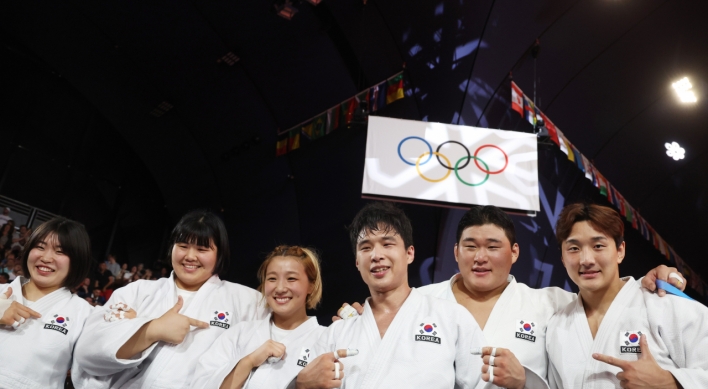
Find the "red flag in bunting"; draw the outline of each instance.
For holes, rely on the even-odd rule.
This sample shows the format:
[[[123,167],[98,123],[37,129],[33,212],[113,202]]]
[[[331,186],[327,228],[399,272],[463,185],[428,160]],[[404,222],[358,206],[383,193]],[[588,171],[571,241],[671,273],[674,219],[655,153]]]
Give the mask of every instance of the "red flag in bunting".
[[[540,115],[542,118],[544,122],[544,124],[549,134],[550,139],[555,143],[560,146],[560,141],[558,135],[557,130],[554,124],[547,117],[543,112],[539,111]]]
[[[524,106],[523,93],[519,87],[512,81],[511,84],[511,90],[512,94],[511,101],[511,108],[519,113],[523,118],[524,114]]]

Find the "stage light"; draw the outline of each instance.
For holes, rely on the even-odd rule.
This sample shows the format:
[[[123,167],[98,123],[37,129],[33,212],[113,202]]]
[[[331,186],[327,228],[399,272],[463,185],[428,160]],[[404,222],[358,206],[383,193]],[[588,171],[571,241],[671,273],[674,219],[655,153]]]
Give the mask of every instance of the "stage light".
[[[322,0],[307,0],[309,3],[316,6],[317,5],[320,3],[321,3]]]
[[[692,85],[688,78],[685,77],[671,84],[673,88],[674,88],[678,95],[680,101],[684,103],[693,103],[697,102],[697,98],[695,94],[692,89]]]
[[[274,7],[277,14],[287,20],[291,20],[294,15],[298,12],[298,9],[291,4],[293,3],[289,0],[279,1],[274,4]]]
[[[685,158],[685,149],[684,149],[676,142],[672,142],[670,143],[665,143],[665,146],[667,155],[677,161]]]

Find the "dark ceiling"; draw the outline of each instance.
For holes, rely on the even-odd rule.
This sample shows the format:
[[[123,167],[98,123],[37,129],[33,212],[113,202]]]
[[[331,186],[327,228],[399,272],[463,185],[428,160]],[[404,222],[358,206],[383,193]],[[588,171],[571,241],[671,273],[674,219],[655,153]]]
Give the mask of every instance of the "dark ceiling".
[[[708,234],[708,87],[708,31],[704,24],[708,11],[706,0],[405,1],[397,0],[324,0],[316,7],[302,1],[293,20],[283,20],[272,11],[272,0],[134,1],[127,2],[74,0],[47,2],[24,0],[0,4],[3,73],[2,154],[23,143],[17,154],[28,152],[22,171],[37,174],[50,161],[75,168],[52,177],[62,184],[49,188],[38,185],[49,197],[60,198],[68,180],[88,180],[87,190],[102,192],[106,203],[94,207],[104,214],[137,212],[134,223],[122,221],[128,231],[161,239],[165,228],[189,208],[206,207],[225,212],[237,235],[273,234],[273,240],[304,241],[310,232],[299,230],[310,213],[322,212],[316,200],[325,185],[341,185],[354,191],[327,203],[357,208],[364,146],[359,136],[334,134],[300,152],[304,162],[294,167],[291,157],[274,158],[276,133],[309,118],[405,68],[409,97],[387,108],[386,115],[412,119],[504,128],[515,125],[494,110],[509,110],[509,74],[528,95],[533,93],[534,63],[528,52],[537,38],[542,47],[535,65],[538,105],[690,265],[708,275],[700,240]],[[680,105],[669,85],[685,75],[691,79],[700,100],[695,105]],[[48,204],[25,184],[8,189],[19,200],[35,201],[58,213],[67,201]],[[337,174],[330,182],[308,180],[306,165],[315,170],[324,165],[340,166],[351,178]],[[686,159],[676,162],[665,155],[664,142],[678,141],[686,150]],[[352,211],[332,211],[333,225],[342,226],[353,216]],[[219,60],[230,51],[241,59],[232,67]],[[115,204],[125,186],[133,187],[121,209]],[[343,154],[362,159],[351,164],[339,159]],[[98,223],[107,235],[111,223]],[[72,209],[78,210],[84,202],[77,200]],[[158,233],[146,233],[152,224]],[[302,178],[293,187],[293,176]]]

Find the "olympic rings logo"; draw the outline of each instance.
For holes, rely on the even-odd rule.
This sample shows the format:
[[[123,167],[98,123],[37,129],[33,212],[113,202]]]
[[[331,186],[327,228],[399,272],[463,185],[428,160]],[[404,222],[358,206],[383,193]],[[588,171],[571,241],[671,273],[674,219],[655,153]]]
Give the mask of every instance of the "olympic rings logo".
[[[502,173],[508,167],[508,156],[500,147],[490,144],[486,144],[479,147],[475,150],[474,154],[471,154],[469,149],[461,143],[456,141],[447,141],[440,144],[434,152],[432,146],[423,138],[416,136],[409,136],[400,141],[398,147],[398,154],[401,160],[408,165],[415,166],[420,177],[429,182],[435,183],[443,181],[448,178],[453,171],[460,182],[468,186],[479,186],[485,183],[491,175]],[[414,164],[404,158],[401,152],[402,145],[407,141],[413,139],[421,141],[427,146],[428,150],[419,156]],[[487,148],[494,148],[498,150],[503,154],[505,162],[503,167],[495,171],[490,171],[487,163],[477,156],[481,150]],[[463,180],[460,176],[458,171],[465,168],[469,165],[470,160],[474,160],[476,167],[481,171],[486,174],[485,178],[479,183],[470,183]],[[439,164],[448,170],[442,178],[435,179],[427,177],[420,171],[420,166],[427,164],[432,158],[434,154]],[[461,158],[453,165],[449,159],[439,151],[447,143],[453,143],[458,145],[464,149],[467,155]],[[426,155],[425,161],[421,162]],[[441,158],[446,162],[444,164]],[[480,162],[484,167],[480,166]],[[460,166],[461,162],[464,165]]]

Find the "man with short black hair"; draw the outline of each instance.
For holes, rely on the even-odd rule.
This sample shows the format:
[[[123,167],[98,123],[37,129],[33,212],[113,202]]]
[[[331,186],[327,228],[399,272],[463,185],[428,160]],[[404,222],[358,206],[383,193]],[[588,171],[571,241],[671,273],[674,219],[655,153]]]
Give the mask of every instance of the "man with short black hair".
[[[472,350],[481,347],[485,342],[479,327],[465,310],[457,304],[423,295],[408,285],[408,265],[415,259],[411,224],[404,212],[392,204],[376,202],[367,205],[357,214],[349,228],[351,241],[356,257],[356,265],[364,282],[368,285],[371,295],[366,302],[361,316],[333,323],[324,334],[316,348],[318,353],[327,352],[310,362],[297,377],[297,388],[340,388],[344,389],[403,388],[448,389],[453,387],[471,389],[478,383],[482,364],[480,358],[472,354]],[[358,355],[347,357],[343,366],[347,376],[343,381],[339,362],[332,352],[343,349],[358,350]]]

